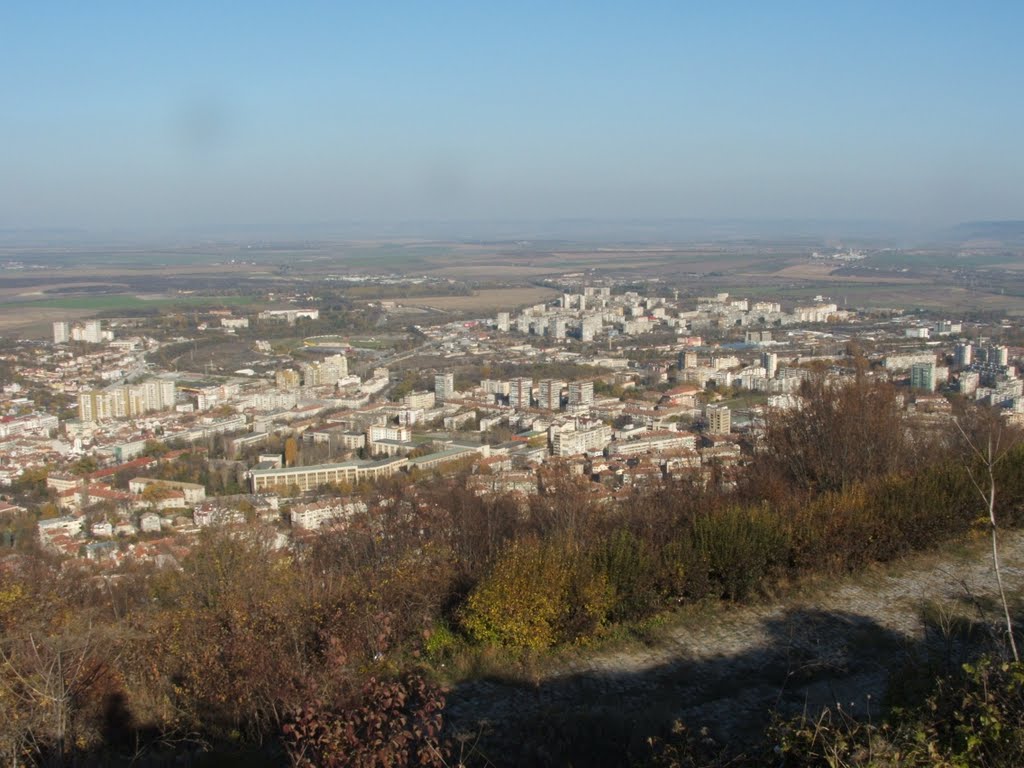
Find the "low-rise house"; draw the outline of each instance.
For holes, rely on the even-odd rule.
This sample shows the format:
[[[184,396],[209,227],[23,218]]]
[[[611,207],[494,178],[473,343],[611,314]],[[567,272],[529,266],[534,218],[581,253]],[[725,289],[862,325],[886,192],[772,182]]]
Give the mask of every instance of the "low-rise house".
[[[129,490],[135,494],[143,494],[148,487],[155,485],[173,491],[180,491],[182,499],[186,505],[192,505],[204,501],[206,497],[205,487],[199,484],[151,478],[137,477],[129,481]]]
[[[293,527],[305,530],[316,530],[325,525],[334,524],[344,521],[359,513],[365,513],[368,509],[366,503],[360,500],[346,499],[325,499],[305,504],[293,505],[289,511],[289,518]]]
[[[151,512],[142,514],[139,521],[141,531],[145,533],[153,533],[160,532],[162,526],[161,523],[161,518],[158,514]]]

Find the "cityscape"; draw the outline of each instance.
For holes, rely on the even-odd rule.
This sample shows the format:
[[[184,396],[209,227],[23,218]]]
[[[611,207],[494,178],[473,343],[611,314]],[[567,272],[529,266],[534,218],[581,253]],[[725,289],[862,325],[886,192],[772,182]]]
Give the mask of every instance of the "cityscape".
[[[57,3],[5,5],[0,58],[0,765],[25,768],[1020,768],[1024,762],[1024,113],[1024,3],[908,3],[430,3]]]
[[[438,325],[417,325],[412,335],[418,345],[401,353],[430,368],[380,365],[400,355],[383,345],[370,351],[327,336],[304,338],[295,359],[282,360],[258,329],[319,318],[316,306],[241,315],[227,309],[196,314],[192,335],[157,338],[139,333],[131,320],[54,321],[52,341],[19,342],[3,354],[14,380],[4,387],[0,480],[7,486],[45,471],[49,512],[36,524],[43,547],[110,568],[131,559],[174,561],[201,528],[217,522],[245,523],[244,507],[264,510],[258,521],[274,528],[280,545],[324,525],[342,525],[353,512],[368,509],[356,488],[386,476],[468,472],[462,481],[477,494],[538,494],[545,466],[589,479],[594,499],[624,499],[645,484],[672,477],[691,477],[706,486],[715,473],[741,472],[771,413],[801,408],[801,385],[814,378],[836,387],[858,375],[897,384],[906,419],[953,420],[950,396],[999,409],[1008,425],[1024,423],[1024,381],[1018,376],[1019,350],[1002,343],[1010,326],[923,317],[918,313],[845,310],[823,296],[798,307],[719,294],[682,299],[615,291],[612,285],[575,286],[565,277],[566,292],[547,302]],[[152,361],[164,348],[182,349],[204,338],[233,334],[243,328],[255,331],[246,351],[248,368],[225,372],[166,370]],[[228,500],[207,499],[204,486],[145,476],[145,470],[194,452],[230,474]],[[528,375],[470,378],[470,371],[494,370],[494,362]],[[58,402],[41,409],[31,394],[41,389]],[[402,311],[401,302],[381,302],[384,315]],[[4,514],[12,518],[29,510],[11,504]],[[872,352],[850,353],[868,338]],[[140,534],[168,533],[164,541]],[[71,470],[96,465],[91,473]]]

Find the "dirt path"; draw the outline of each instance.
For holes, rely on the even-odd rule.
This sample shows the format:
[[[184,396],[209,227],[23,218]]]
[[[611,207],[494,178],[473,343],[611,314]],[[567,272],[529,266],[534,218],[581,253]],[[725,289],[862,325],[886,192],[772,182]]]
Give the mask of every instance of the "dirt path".
[[[739,608],[672,627],[655,643],[569,659],[532,686],[478,680],[458,687],[449,694],[448,716],[455,730],[467,733],[493,732],[480,743],[487,757],[497,764],[561,763],[544,744],[562,738],[574,752],[584,738],[593,743],[585,748],[597,751],[576,756],[576,764],[622,764],[626,747],[675,717],[693,727],[706,726],[724,743],[736,743],[760,734],[773,707],[793,714],[839,703],[856,711],[877,708],[885,697],[891,671],[924,657],[955,665],[964,649],[940,628],[946,610],[971,619],[996,619],[994,575],[983,541],[961,556],[928,555],[847,579],[825,593],[788,599],[780,603]],[[1003,540],[1004,578],[1011,596],[1024,592],[1024,533],[1014,533]],[[536,734],[507,744],[501,733]]]

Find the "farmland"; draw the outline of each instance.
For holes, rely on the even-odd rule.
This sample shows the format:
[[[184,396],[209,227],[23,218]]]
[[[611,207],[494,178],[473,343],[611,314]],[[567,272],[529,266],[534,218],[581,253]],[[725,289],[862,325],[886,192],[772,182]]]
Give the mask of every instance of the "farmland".
[[[548,301],[559,293],[555,290],[541,287],[523,287],[521,288],[503,288],[479,290],[468,296],[452,296],[420,297],[410,303],[416,306],[444,311],[492,312],[498,309],[511,309],[521,306]]]

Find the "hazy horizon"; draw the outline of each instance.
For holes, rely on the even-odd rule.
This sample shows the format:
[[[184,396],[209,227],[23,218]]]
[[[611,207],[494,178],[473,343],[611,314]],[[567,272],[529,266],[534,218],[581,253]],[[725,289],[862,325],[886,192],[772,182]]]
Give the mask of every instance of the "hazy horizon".
[[[304,2],[281,9],[247,6],[242,13],[194,2],[153,8],[115,2],[101,7],[20,5],[0,10],[0,27],[6,30],[0,93],[8,107],[0,129],[0,230],[4,234],[64,230],[96,236],[112,233],[221,237],[341,235],[345,231],[452,232],[467,222],[508,223],[595,222],[598,231],[630,222],[763,222],[834,222],[881,224],[898,233],[930,233],[968,220],[1024,219],[1024,158],[1019,137],[1024,57],[1016,38],[1024,17],[1019,4],[931,4],[924,8],[873,2],[842,7],[799,3],[701,8],[658,3],[607,6],[522,4],[504,7],[452,3],[363,7]]]
[[[311,222],[291,224],[267,223],[257,226],[182,227],[176,230],[57,228],[0,228],[0,247],[60,247],[78,244],[88,247],[196,247],[203,243],[260,244],[298,242],[343,244],[363,241],[484,242],[586,243],[651,245],[799,240],[888,245],[920,245],[928,243],[951,243],[965,238],[956,237],[963,226],[987,225],[992,222],[958,222],[947,226],[917,227],[897,222],[880,220],[742,219],[650,219],[638,218],[583,218],[486,220],[482,219],[382,220]],[[1024,221],[995,222],[1013,226],[1013,240],[1024,238]]]

